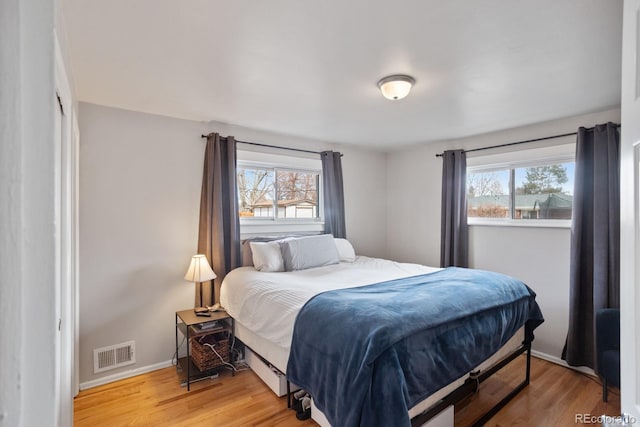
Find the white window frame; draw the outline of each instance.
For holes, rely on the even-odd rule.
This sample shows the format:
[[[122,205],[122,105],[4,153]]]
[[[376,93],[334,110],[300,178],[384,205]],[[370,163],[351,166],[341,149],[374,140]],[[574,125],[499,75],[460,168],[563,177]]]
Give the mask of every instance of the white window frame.
[[[467,175],[471,173],[487,172],[528,167],[534,167],[560,163],[575,162],[575,141],[567,141],[565,136],[565,142],[557,145],[532,149],[513,151],[496,154],[471,156],[467,157]],[[570,228],[572,220],[568,219],[524,219],[502,218],[481,218],[467,217],[467,224],[471,226],[527,227],[552,228]],[[511,196],[513,183],[507,193]]]
[[[294,171],[319,174],[318,187],[318,218],[273,218],[240,217],[240,224],[241,238],[257,236],[299,233],[321,233],[324,229],[324,210],[322,169],[320,157],[315,158],[288,156],[258,151],[237,150],[237,168],[248,167],[274,170],[274,174],[278,170]]]

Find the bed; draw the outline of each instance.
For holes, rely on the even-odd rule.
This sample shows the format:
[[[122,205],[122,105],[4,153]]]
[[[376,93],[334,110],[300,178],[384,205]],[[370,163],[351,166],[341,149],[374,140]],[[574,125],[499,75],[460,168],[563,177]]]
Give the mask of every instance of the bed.
[[[236,322],[236,337],[282,373],[288,373],[294,382],[311,392],[315,405],[320,409],[312,412],[312,417],[322,425],[326,416],[333,425],[421,425],[443,409],[453,404],[459,396],[475,387],[490,374],[523,352],[529,353],[533,328],[543,321],[537,305],[527,308],[526,319],[500,332],[500,339],[494,340],[488,353],[464,362],[471,364],[455,374],[410,396],[406,389],[406,380],[394,390],[395,400],[384,394],[362,390],[368,387],[366,376],[363,384],[351,389],[338,381],[328,386],[332,375],[336,378],[348,377],[348,372],[338,373],[342,366],[347,368],[351,346],[342,345],[342,354],[323,357],[335,348],[326,339],[318,340],[316,336],[328,336],[327,328],[348,329],[348,318],[340,315],[342,308],[337,302],[361,297],[374,289],[378,293],[389,286],[414,289],[419,281],[432,282],[434,277],[448,279],[474,271],[466,269],[442,269],[361,256],[339,263],[294,271],[280,272],[259,271],[250,266],[238,268],[226,276],[221,289],[221,303]],[[403,415],[393,411],[393,423],[380,417],[375,408],[383,401],[404,402],[399,408]],[[329,297],[329,311],[311,312],[309,307]],[[404,343],[413,349],[411,353],[423,355],[411,356],[422,367],[419,357],[424,357],[423,352],[415,350],[420,338]],[[358,394],[358,408],[346,407],[337,400],[348,400],[352,393]],[[306,312],[307,328],[322,324],[317,331],[310,329],[300,332],[304,322],[295,323],[297,318],[304,319]],[[402,362],[391,368],[387,367],[371,373],[373,379],[386,369],[403,371]],[[338,357],[336,364],[323,366],[324,360]],[[313,321],[317,319],[335,318],[336,324]],[[529,374],[527,365],[526,379],[518,388],[528,384]],[[382,310],[376,310],[384,318],[390,316]],[[510,317],[502,311],[497,317]],[[434,286],[426,283],[425,290]],[[407,333],[413,338],[416,331]],[[419,377],[429,374],[421,371]],[[324,348],[317,343],[327,343]],[[402,340],[395,336],[395,343]],[[358,318],[367,316],[360,313]]]

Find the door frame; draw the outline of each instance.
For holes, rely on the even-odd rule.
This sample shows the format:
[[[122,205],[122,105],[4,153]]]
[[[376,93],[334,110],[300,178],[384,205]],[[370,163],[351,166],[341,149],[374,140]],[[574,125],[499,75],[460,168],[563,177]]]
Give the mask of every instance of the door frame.
[[[640,63],[640,0],[625,0],[623,9],[621,113],[621,170],[620,181],[621,219],[620,223],[621,245],[620,275],[621,309],[621,412],[630,421],[629,425],[637,423],[640,419],[640,265],[637,261],[640,256],[640,120]]]
[[[56,313],[58,321],[58,333],[56,340],[58,400],[58,426],[73,426],[73,398],[79,391],[78,364],[78,311],[77,304],[79,292],[78,269],[78,237],[79,219],[78,215],[79,141],[76,113],[62,52],[57,35],[54,30],[55,55],[55,102],[59,103],[61,109],[60,132],[60,142],[56,149],[55,179],[57,230],[56,243],[56,274],[57,278],[56,301]]]

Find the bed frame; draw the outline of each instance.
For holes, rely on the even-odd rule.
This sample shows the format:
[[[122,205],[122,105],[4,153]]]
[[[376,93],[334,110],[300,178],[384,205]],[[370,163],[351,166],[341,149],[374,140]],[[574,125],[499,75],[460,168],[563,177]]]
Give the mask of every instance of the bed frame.
[[[529,384],[530,380],[531,346],[531,342],[524,342],[523,344],[503,359],[486,370],[476,375],[471,374],[464,384],[456,389],[440,401],[424,412],[418,415],[411,420],[412,427],[416,427],[421,426],[433,418],[443,410],[449,406],[454,405],[478,390],[480,384],[521,355],[526,352],[526,360],[525,379],[520,383],[503,398],[474,422],[473,427],[482,426],[486,423],[501,409],[507,404]]]
[[[434,418],[447,408],[456,404],[478,391],[480,385],[494,374],[524,353],[526,353],[526,363],[525,376],[524,380],[520,383],[503,398],[473,423],[473,427],[483,426],[501,409],[506,405],[530,383],[531,342],[525,341],[517,348],[489,368],[477,374],[471,373],[464,383],[425,411],[417,415],[411,419],[411,423],[412,427],[418,427],[422,426]],[[287,379],[287,407],[291,409],[292,401],[291,383]]]

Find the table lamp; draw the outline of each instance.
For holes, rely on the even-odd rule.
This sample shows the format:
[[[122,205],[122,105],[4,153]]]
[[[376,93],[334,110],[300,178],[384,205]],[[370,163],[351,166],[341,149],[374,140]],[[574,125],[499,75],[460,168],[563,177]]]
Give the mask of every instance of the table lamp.
[[[203,299],[202,282],[210,281],[217,277],[216,275],[210,266],[205,255],[197,254],[192,257],[190,265],[187,272],[184,277],[185,280],[192,282],[199,283],[200,307],[193,308],[195,313],[208,313],[208,308],[204,306]]]

